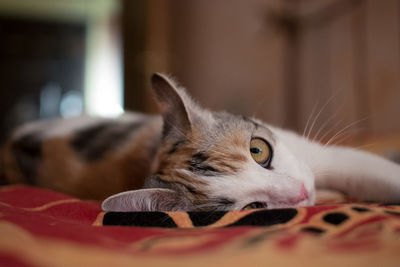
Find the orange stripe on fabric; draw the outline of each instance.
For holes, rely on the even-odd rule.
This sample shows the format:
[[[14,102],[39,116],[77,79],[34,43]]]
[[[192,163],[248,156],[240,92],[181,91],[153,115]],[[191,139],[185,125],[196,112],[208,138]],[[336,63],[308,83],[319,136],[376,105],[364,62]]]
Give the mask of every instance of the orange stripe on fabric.
[[[28,211],[42,211],[47,209],[61,204],[70,203],[80,202],[80,200],[76,199],[63,199],[65,200],[60,200],[48,203],[45,204],[37,207],[29,208],[18,207],[8,204],[9,203],[0,202],[0,206],[1,205],[9,207],[16,208]]]
[[[207,228],[213,228],[226,226],[233,223],[242,218],[258,210],[249,210],[247,211],[233,211],[229,212],[216,222],[208,226],[205,227]]]
[[[179,228],[192,228],[194,227],[191,220],[189,216],[186,212],[166,212],[164,213],[168,214],[171,218]]]
[[[95,220],[92,224],[92,226],[101,226],[104,224],[102,224],[105,213],[106,212],[100,212],[97,216]]]

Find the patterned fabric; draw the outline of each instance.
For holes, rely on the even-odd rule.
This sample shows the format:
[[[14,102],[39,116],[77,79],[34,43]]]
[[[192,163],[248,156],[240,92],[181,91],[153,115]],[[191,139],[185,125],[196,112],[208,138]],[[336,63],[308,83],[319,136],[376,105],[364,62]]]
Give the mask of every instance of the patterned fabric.
[[[0,187],[0,266],[178,266],[292,266],[399,266],[400,258],[400,206],[355,203],[317,206],[292,209],[241,211],[205,213],[167,212],[103,213],[98,202],[83,201],[61,194],[37,188],[21,186]],[[131,227],[114,226],[122,225]]]

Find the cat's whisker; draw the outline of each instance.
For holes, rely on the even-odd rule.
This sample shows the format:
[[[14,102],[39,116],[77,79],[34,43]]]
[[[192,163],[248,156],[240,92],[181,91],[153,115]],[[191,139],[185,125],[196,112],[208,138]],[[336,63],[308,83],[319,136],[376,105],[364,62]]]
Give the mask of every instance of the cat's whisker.
[[[361,150],[362,152],[363,148],[375,146],[379,143],[375,142],[374,143],[370,143],[361,145],[360,146],[352,147],[353,149],[360,150]]]
[[[331,143],[331,145],[335,145],[336,146],[341,144],[345,141],[354,136],[352,135],[348,132],[344,132],[340,134],[339,134],[336,139],[336,140]]]
[[[328,105],[333,99],[336,96],[337,92],[336,93],[332,95],[322,107],[314,119],[309,130],[306,138],[308,139],[309,138],[312,131],[319,117]]]
[[[344,104],[344,102],[342,102],[338,108],[336,110],[321,126],[315,135],[312,140],[313,142],[319,139],[318,138],[318,137],[320,134],[331,121],[335,118],[336,118],[342,108]],[[317,141],[319,142],[322,140]]]
[[[330,145],[339,145],[350,138],[355,136],[355,133],[359,132],[362,129],[359,127],[351,129],[347,129],[347,131],[345,131],[337,135],[332,141]]]
[[[305,134],[309,125],[311,119],[314,114],[315,111],[318,105],[319,101],[319,99],[317,99],[316,103],[315,103],[313,108],[309,116],[308,117],[306,124],[306,125],[303,131],[302,136],[305,137]]]
[[[337,127],[343,123],[344,119],[343,118],[339,120],[334,124],[334,125],[319,138],[320,139],[316,141],[319,143],[324,143],[325,138],[331,134]]]
[[[343,119],[340,119],[332,126],[330,130],[326,131],[326,133],[320,137],[320,139],[315,141],[315,142],[320,143],[324,143],[323,140],[325,140],[326,136],[330,135],[333,130],[340,125],[343,121]],[[314,164],[319,158],[320,154],[324,152],[324,148],[322,145],[319,149],[319,151],[315,154],[311,160],[311,163]]]
[[[320,154],[321,154],[324,152],[324,148],[328,146],[328,145],[332,145],[332,141],[333,142],[343,135],[345,132],[347,130],[358,123],[359,123],[367,119],[369,117],[365,117],[361,119],[353,122],[349,124],[340,130],[334,135],[321,147],[320,146],[319,152],[317,152],[311,160],[311,164],[312,164],[316,163],[319,158]],[[321,137],[321,138],[322,139],[317,142],[322,142],[322,140],[333,130],[330,130]],[[334,127],[335,127],[343,121],[341,120],[337,122]],[[346,139],[350,137],[351,137],[351,135],[349,136],[344,138]],[[341,140],[342,143],[345,140]]]
[[[322,124],[315,135],[313,137],[311,141],[314,142],[318,140],[318,137],[320,134],[326,127],[334,118],[338,113],[339,112],[336,112]]]
[[[61,120],[51,127],[46,124],[29,125],[19,130],[5,149],[6,163],[0,163],[12,175],[4,178],[14,181],[22,179],[25,183],[59,189],[63,184],[65,193],[76,192],[83,197],[100,199],[109,196],[102,204],[104,211],[160,211],[169,210],[210,211],[204,216],[212,216],[215,212],[230,209],[242,209],[262,207],[274,208],[295,206],[299,203],[314,204],[314,197],[306,197],[305,190],[314,191],[317,186],[323,186],[369,200],[400,202],[398,174],[400,167],[389,161],[353,149],[328,146],[340,143],[352,136],[353,127],[366,118],[351,123],[347,126],[336,117],[341,108],[333,104],[337,92],[322,102],[315,103],[301,136],[258,120],[223,112],[214,112],[201,108],[172,80],[161,74],[153,74],[151,81],[158,103],[163,108],[164,116],[150,117],[146,120],[133,114],[119,121],[93,119],[93,124],[86,125],[86,121]],[[82,179],[82,183],[70,183],[71,179]],[[46,149],[52,143],[55,149]],[[76,163],[82,164],[82,168],[76,168]],[[42,170],[49,162],[48,169]],[[52,141],[55,136],[57,143]],[[118,179],[108,179],[114,176]]]
[[[341,133],[355,125],[368,119],[368,117],[365,117],[361,119],[349,124],[343,128],[343,129],[339,131],[332,137],[328,140],[324,146],[324,147],[328,146],[331,142],[333,142],[336,137]]]

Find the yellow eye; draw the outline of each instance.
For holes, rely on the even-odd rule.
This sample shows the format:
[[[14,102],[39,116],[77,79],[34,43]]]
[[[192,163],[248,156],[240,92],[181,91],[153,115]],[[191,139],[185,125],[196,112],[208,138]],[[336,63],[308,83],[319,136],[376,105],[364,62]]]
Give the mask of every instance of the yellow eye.
[[[263,167],[265,168],[269,168],[272,157],[272,151],[271,147],[269,143],[263,139],[259,138],[253,138],[250,142],[250,151],[251,155],[255,161]]]

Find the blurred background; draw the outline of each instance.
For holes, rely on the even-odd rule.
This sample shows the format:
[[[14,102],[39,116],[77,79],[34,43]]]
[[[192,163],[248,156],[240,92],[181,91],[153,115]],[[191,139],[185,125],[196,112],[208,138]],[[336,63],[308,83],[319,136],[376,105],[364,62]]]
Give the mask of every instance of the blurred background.
[[[24,122],[40,118],[69,117],[84,113],[103,116],[119,116],[125,109],[156,113],[158,109],[152,99],[149,78],[152,72],[164,72],[174,75],[203,106],[261,118],[269,123],[288,128],[326,141],[333,137],[335,142],[355,139],[362,143],[371,136],[391,136],[400,133],[400,0],[222,0],[214,1],[192,0],[0,0],[0,142],[4,139],[11,129]]]

